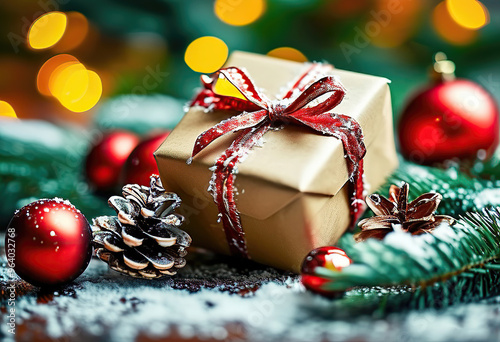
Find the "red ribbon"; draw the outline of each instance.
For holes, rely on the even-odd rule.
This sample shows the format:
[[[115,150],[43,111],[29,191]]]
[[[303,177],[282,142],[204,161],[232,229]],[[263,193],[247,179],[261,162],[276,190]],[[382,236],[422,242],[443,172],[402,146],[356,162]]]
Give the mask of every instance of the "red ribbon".
[[[281,99],[272,101],[260,92],[245,71],[234,67],[221,69],[211,77],[203,75],[201,79],[204,87],[192,102],[191,106],[201,106],[211,110],[233,110],[241,113],[223,121],[199,135],[195,143],[192,155],[194,157],[216,139],[228,133],[240,131],[237,137],[216,162],[209,189],[219,210],[219,216],[223,223],[225,234],[232,254],[249,258],[244,233],[234,197],[235,165],[242,160],[270,129],[279,129],[285,124],[297,124],[307,126],[320,133],[342,140],[349,174],[349,190],[351,202],[351,220],[352,226],[362,213],[363,199],[363,158],[366,152],[361,127],[353,118],[340,114],[328,113],[342,101],[346,92],[339,80],[332,76],[324,76],[326,71],[333,69],[330,65],[314,63],[289,89]],[[245,99],[221,95],[214,92],[215,81],[222,75],[241,92]]]

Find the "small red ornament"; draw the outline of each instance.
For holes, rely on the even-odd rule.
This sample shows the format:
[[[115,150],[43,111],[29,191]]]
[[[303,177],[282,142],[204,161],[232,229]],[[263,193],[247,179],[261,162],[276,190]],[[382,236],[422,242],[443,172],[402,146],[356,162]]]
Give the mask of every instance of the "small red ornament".
[[[9,264],[13,264],[15,272],[24,280],[36,286],[55,286],[67,283],[77,278],[88,267],[92,254],[91,242],[92,236],[90,225],[82,213],[67,201],[57,199],[42,199],[25,206],[16,212],[9,224],[6,234],[5,243]]]
[[[153,154],[170,133],[171,132],[163,132],[163,133],[155,135],[140,142],[131,153],[125,163],[122,172],[122,184],[137,184],[145,186],[149,186],[150,182],[150,175],[159,173],[155,158]]]
[[[127,158],[139,142],[139,138],[135,134],[124,131],[115,131],[105,135],[100,142],[94,145],[87,156],[85,164],[86,175],[89,182],[92,185],[98,190],[102,191],[109,190],[118,185],[121,170]]]
[[[304,260],[301,270],[301,283],[309,290],[329,298],[341,296],[343,292],[323,290],[323,285],[331,281],[316,275],[315,270],[318,267],[323,267],[335,271],[341,272],[342,269],[349,266],[352,262],[352,261],[343,250],[337,247],[321,247],[311,251]]]
[[[442,162],[449,159],[473,160],[478,157],[484,159],[490,157],[497,146],[499,138],[499,116],[498,107],[492,96],[478,84],[465,79],[454,79],[454,63],[448,60],[444,54],[438,52],[434,66],[435,84],[418,93],[408,104],[400,117],[398,129],[401,153],[408,159],[419,164],[430,164]]]

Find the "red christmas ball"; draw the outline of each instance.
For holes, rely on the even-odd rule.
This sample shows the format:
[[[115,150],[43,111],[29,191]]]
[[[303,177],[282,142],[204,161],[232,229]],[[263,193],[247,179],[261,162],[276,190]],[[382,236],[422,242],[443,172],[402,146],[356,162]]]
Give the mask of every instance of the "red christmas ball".
[[[92,235],[89,223],[81,212],[67,201],[57,199],[42,199],[25,206],[16,212],[9,224],[5,239],[6,252],[9,264],[22,279],[36,286],[55,286],[67,283],[77,278],[88,267],[92,254],[92,248],[91,243]]]
[[[171,132],[162,132],[164,133],[157,134],[140,142],[131,153],[127,159],[123,168],[122,175],[122,184],[137,184],[147,186],[150,184],[150,175],[159,173],[155,158],[153,154],[170,133]]]
[[[97,190],[109,190],[118,185],[121,170],[127,158],[139,142],[139,138],[135,134],[124,131],[115,131],[105,135],[100,142],[94,145],[87,156],[85,164],[85,169],[87,178],[90,184],[94,186]]]
[[[499,114],[497,104],[491,95],[479,85],[471,81],[463,79],[456,79],[448,81],[442,81],[437,84],[418,93],[408,104],[400,117],[398,132],[401,152],[408,159],[419,164],[432,164],[455,158],[463,160],[473,160],[477,157],[485,159],[492,155],[497,146],[499,138]]]
[[[332,281],[330,280],[316,275],[315,271],[317,267],[323,267],[334,271],[341,272],[342,269],[349,266],[352,262],[352,261],[342,249],[335,247],[321,247],[311,251],[304,260],[301,270],[301,283],[309,290],[329,298],[341,296],[343,292],[323,290],[323,285]]]

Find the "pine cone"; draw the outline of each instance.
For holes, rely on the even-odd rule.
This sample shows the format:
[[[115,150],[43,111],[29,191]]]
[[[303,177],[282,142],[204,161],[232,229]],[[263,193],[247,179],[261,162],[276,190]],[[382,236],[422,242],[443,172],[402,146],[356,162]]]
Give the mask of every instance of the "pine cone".
[[[108,204],[117,212],[117,216],[103,216],[93,219],[93,242],[96,247],[95,253],[100,259],[109,264],[110,268],[119,272],[138,278],[158,278],[163,276],[176,274],[177,270],[185,266],[186,261],[183,257],[187,254],[186,248],[191,244],[191,237],[184,231],[179,228],[184,221],[184,217],[173,212],[181,203],[181,199],[174,193],[165,191],[158,176],[154,174],[151,178],[150,188],[134,184],[125,185],[122,189],[123,197],[117,196],[109,197]]]
[[[402,230],[414,235],[418,235],[430,232],[442,223],[447,223],[452,226],[456,221],[451,217],[443,215],[434,215],[443,197],[437,193],[427,193],[420,196],[409,204],[408,199],[409,187],[408,183],[404,183],[400,188],[392,184],[389,191],[389,199],[377,194],[372,194],[366,198],[366,202],[370,209],[374,212],[375,216],[361,220],[358,224],[362,231],[354,236],[356,241],[363,241],[369,238],[383,239],[386,235],[394,230],[393,225],[400,225]]]

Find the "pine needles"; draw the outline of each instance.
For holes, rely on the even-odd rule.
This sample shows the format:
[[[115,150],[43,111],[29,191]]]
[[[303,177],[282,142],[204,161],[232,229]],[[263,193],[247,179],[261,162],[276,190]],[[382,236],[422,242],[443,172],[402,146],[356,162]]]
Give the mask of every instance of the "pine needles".
[[[353,264],[339,272],[324,268],[316,268],[317,275],[330,280],[324,288],[333,291],[344,291],[354,288],[345,299],[351,302],[364,302],[369,306],[376,302],[380,310],[389,311],[404,309],[447,306],[457,302],[466,302],[488,297],[500,293],[500,209],[486,209],[481,212],[469,213],[459,219],[458,223],[453,227],[443,226],[436,229],[434,234],[415,236],[399,231],[392,232],[382,241],[372,239],[361,243],[355,243],[351,235],[344,235],[339,244],[353,260]]]
[[[473,178],[461,173],[455,166],[446,170],[436,168],[417,165],[401,160],[400,168],[392,175],[384,187],[378,191],[381,195],[386,195],[391,184],[401,185],[402,180],[410,184],[410,197],[415,198],[420,194],[432,191],[438,192],[443,195],[443,199],[438,209],[437,214],[443,214],[457,217],[471,211],[476,211],[486,207],[500,206],[500,181],[496,181]]]

